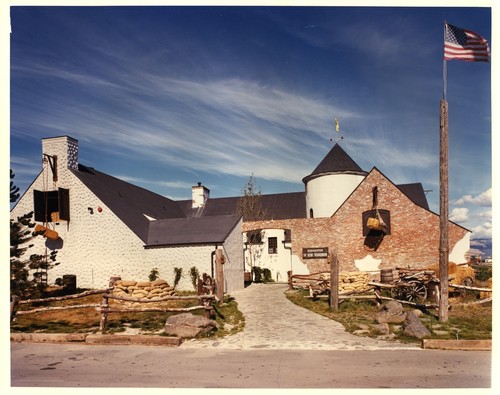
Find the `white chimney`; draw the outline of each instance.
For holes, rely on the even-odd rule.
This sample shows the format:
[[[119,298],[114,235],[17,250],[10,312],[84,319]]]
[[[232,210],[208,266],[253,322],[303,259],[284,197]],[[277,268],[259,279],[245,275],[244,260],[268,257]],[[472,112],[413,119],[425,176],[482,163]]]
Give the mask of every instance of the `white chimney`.
[[[209,189],[202,185],[201,182],[198,182],[198,185],[192,187],[192,207],[193,209],[202,207],[205,205],[209,198],[209,193],[210,193]]]
[[[57,168],[61,169],[70,168],[68,169],[78,170],[78,140],[72,138],[68,136],[61,136],[59,137],[46,138],[42,139],[42,151],[43,157],[47,159],[56,157]]]

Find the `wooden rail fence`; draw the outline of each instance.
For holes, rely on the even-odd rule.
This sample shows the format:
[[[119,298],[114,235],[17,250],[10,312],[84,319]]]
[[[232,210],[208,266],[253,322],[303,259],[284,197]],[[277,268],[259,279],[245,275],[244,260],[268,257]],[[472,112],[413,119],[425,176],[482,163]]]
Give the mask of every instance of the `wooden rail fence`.
[[[93,307],[101,314],[99,329],[103,333],[105,330],[107,319],[109,313],[128,313],[151,312],[189,312],[199,310],[205,310],[205,316],[209,317],[213,309],[212,302],[217,300],[217,296],[213,293],[215,281],[209,276],[205,274],[199,280],[198,291],[197,295],[176,296],[172,295],[153,299],[118,296],[111,293],[114,288],[112,287],[100,290],[92,290],[72,295],[53,297],[38,299],[21,300],[16,296],[12,296],[10,309],[11,317],[11,321],[18,315],[23,315],[41,312],[56,311],[74,309],[79,309]],[[36,303],[45,303],[77,299],[97,294],[102,294],[101,303],[62,306],[34,308],[27,310],[17,310],[17,305],[24,305]],[[143,304],[171,301],[198,300],[199,305],[188,307],[176,307],[158,306],[133,308],[127,307],[120,307],[110,306],[109,299],[138,303]]]

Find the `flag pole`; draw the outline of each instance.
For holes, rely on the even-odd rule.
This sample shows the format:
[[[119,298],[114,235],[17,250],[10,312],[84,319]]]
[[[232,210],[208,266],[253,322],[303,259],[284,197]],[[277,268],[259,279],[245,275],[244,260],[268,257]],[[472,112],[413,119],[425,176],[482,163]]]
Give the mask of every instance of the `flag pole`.
[[[439,270],[440,290],[438,312],[439,321],[444,322],[448,322],[448,286],[449,256],[448,229],[448,104],[446,100],[446,82],[447,78],[446,61],[444,58],[443,63],[443,97],[440,104],[440,175],[440,221],[439,226],[440,230],[439,247]],[[446,40],[446,20],[444,23],[444,37]]]

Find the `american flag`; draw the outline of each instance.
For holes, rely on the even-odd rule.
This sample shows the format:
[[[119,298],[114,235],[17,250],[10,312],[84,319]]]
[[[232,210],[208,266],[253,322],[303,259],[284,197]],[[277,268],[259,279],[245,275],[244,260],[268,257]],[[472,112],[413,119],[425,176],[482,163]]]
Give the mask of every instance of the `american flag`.
[[[445,24],[445,32],[444,55],[444,60],[450,60],[454,59],[468,61],[478,61],[489,62],[489,52],[488,41],[475,32],[457,27],[447,24]]]

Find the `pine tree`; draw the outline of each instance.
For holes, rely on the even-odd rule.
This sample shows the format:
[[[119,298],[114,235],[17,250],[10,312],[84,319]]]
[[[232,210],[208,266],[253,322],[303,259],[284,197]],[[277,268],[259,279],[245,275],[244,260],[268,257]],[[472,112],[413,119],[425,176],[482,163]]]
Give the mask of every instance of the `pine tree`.
[[[26,252],[34,245],[29,243],[34,237],[39,237],[40,232],[34,232],[35,223],[32,222],[33,212],[17,217],[17,220],[10,219],[10,278],[11,294],[16,295],[22,298],[36,297],[40,296],[45,287],[44,282],[38,281],[34,278],[30,279],[30,271],[37,273],[44,273],[54,266],[60,264],[55,262],[58,251],[54,250],[47,256],[36,254],[31,254],[28,259],[22,259]],[[18,189],[11,180],[10,188],[10,200],[13,204],[19,197]],[[11,179],[13,179],[14,175],[11,169]]]

